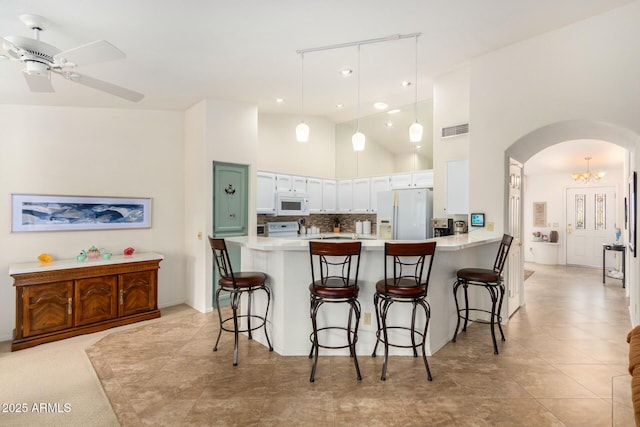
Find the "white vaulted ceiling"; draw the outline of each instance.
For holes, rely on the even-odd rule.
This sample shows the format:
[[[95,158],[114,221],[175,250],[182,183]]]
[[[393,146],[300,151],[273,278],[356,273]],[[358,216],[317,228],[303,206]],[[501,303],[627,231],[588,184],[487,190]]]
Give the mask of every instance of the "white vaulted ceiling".
[[[56,93],[30,93],[25,83],[19,62],[0,60],[0,103],[15,104],[184,110],[203,99],[233,100],[255,104],[261,113],[299,114],[300,108],[300,58],[296,50],[403,34],[420,32],[418,60],[418,98],[423,101],[432,98],[432,79],[476,56],[596,15],[628,3],[633,0],[450,0],[323,0],[252,0],[232,1],[210,0],[120,0],[98,1],[76,0],[0,0],[0,36],[33,36],[18,17],[25,13],[43,15],[51,24],[41,35],[41,40],[64,50],[104,38],[125,52],[126,59],[78,67],[78,72],[143,93],[146,97],[138,103],[132,103],[65,80],[56,75],[51,77]],[[414,81],[414,39],[407,39],[361,46],[361,117],[375,113],[373,102],[384,101],[392,108],[413,104],[414,86],[402,88],[401,80]],[[325,117],[337,123],[354,119],[356,115],[356,74],[344,79],[338,72],[345,67],[356,68],[356,48],[344,48],[305,55],[305,113]],[[284,98],[285,103],[275,103],[276,96]]]

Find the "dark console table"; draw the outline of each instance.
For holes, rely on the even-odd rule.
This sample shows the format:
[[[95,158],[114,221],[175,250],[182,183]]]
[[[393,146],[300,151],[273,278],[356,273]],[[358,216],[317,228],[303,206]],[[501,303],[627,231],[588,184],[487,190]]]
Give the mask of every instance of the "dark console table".
[[[625,288],[625,275],[626,277],[625,269],[625,265],[626,245],[612,244],[603,244],[603,264],[602,262],[603,285],[605,282],[606,269],[605,264],[605,257],[606,251],[616,251],[622,253],[622,278],[619,280],[622,280],[622,287]]]

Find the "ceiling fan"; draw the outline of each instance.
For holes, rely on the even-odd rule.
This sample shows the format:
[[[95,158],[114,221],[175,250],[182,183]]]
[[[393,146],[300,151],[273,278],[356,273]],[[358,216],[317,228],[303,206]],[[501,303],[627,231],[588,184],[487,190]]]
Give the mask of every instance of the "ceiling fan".
[[[34,31],[35,38],[30,38],[18,36],[10,36],[0,37],[0,46],[7,53],[1,57],[24,63],[23,74],[29,89],[33,92],[54,92],[51,80],[51,73],[57,74],[68,80],[133,102],[137,102],[143,99],[144,95],[117,85],[90,77],[76,72],[74,68],[80,64],[84,65],[124,58],[125,54],[106,40],[100,40],[64,51],[44,42],[40,41],[40,32],[45,30],[48,23],[45,18],[37,15],[26,14],[20,16],[20,20],[28,27]]]

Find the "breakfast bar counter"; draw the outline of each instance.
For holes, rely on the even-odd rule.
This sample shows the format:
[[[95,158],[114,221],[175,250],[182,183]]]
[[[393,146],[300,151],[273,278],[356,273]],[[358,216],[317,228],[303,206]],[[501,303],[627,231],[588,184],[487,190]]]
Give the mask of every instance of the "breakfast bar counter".
[[[225,239],[228,245],[241,247],[241,271],[262,271],[268,275],[268,285],[272,291],[272,299],[268,319],[268,329],[274,349],[279,355],[308,355],[310,348],[309,337],[312,331],[309,309],[309,285],[311,278],[308,241],[315,239],[335,240],[349,238],[346,234],[339,235],[329,234],[287,238],[274,238],[255,236],[229,237]],[[493,264],[502,235],[479,230],[471,233],[427,239],[436,241],[437,245],[428,290],[428,301],[432,310],[426,344],[427,355],[433,354],[451,340],[456,326],[457,316],[452,288],[458,268],[471,267],[489,267]],[[362,316],[358,333],[357,355],[371,355],[376,339],[376,324],[373,300],[376,282],[384,277],[384,241],[371,236],[362,238],[362,248],[358,281],[360,290],[358,299],[362,307]],[[347,309],[330,304],[324,306],[318,315],[321,322],[330,318],[332,323],[346,323]],[[388,315],[389,322],[406,323],[410,317],[410,309],[403,304],[396,304]],[[259,293],[253,296],[252,305],[257,311],[264,310],[266,302]],[[321,349],[322,354],[348,355],[348,350]],[[325,337],[329,344],[344,342],[344,335]],[[411,349],[390,348],[390,354],[411,354]],[[254,332],[254,339],[266,345],[264,335],[261,330]],[[476,296],[470,293],[470,299],[473,304]],[[382,352],[382,345],[377,350]]]

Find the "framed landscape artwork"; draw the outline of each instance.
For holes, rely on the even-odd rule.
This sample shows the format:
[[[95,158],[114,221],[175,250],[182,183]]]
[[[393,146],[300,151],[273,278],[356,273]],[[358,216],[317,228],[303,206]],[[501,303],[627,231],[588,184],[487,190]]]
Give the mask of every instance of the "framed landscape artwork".
[[[102,197],[16,194],[11,194],[12,232],[90,230],[151,228],[151,198]]]

